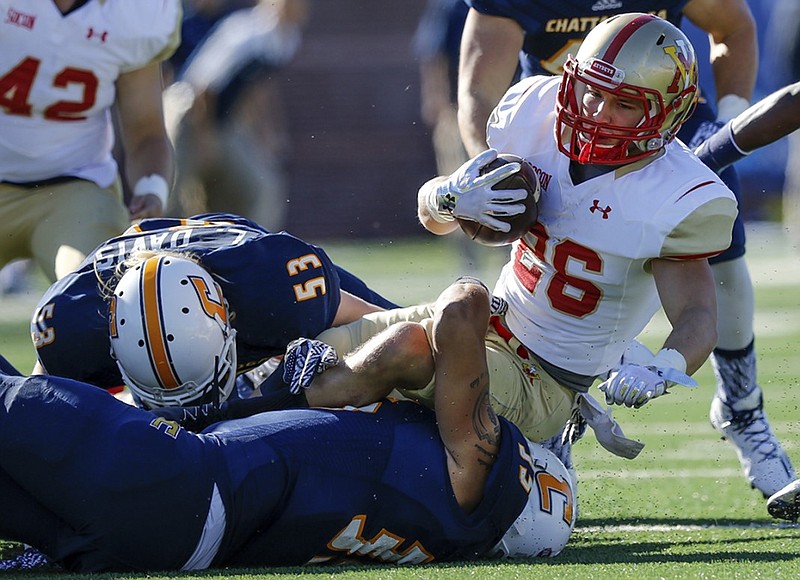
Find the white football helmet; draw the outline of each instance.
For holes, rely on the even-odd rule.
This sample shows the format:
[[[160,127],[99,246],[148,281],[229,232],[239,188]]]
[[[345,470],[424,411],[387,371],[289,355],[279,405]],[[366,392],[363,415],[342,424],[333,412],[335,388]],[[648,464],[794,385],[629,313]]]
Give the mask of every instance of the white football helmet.
[[[111,299],[109,327],[112,354],[126,384],[139,404],[147,408],[212,402],[217,388],[219,401],[223,401],[230,395],[235,381],[237,361],[234,330],[230,325],[228,311],[221,289],[206,270],[190,259],[168,255],[155,255],[133,266],[122,276]]]
[[[557,99],[556,139],[560,150],[573,160],[586,164],[612,165],[632,162],[658,152],[674,138],[683,122],[687,120],[693,111],[698,95],[696,55],[691,43],[682,31],[667,21],[651,14],[632,13],[613,16],[597,25],[586,37],[574,57],[570,55],[566,63]],[[601,122],[584,113],[582,101],[587,90],[598,90],[641,103],[645,115],[635,128]],[[611,147],[602,144],[604,140],[618,143]]]
[[[509,558],[552,557],[558,555],[564,548],[573,530],[576,516],[575,508],[576,501],[573,483],[565,466],[552,452],[539,444],[528,441],[528,447],[534,470],[532,477],[533,483],[526,504],[521,513],[493,550],[493,554]]]

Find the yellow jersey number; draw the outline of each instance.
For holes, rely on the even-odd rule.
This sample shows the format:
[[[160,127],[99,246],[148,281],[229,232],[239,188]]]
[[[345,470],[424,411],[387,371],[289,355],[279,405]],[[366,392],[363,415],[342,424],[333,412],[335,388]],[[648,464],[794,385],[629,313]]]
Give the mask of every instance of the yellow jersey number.
[[[297,301],[301,302],[319,297],[326,294],[327,291],[324,276],[320,276],[309,279],[304,283],[293,284],[293,288]],[[290,277],[298,275],[311,268],[316,269],[322,268],[322,263],[318,256],[314,254],[308,254],[289,260],[286,264],[286,268]]]

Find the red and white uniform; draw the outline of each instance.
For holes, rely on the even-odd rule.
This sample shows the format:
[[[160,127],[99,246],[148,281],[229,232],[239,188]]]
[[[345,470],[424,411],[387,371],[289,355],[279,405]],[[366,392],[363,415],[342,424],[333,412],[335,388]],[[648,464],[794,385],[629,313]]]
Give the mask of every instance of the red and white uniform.
[[[116,177],[117,167],[112,157],[113,137],[110,109],[115,100],[115,83],[119,75],[169,57],[179,43],[182,12],[180,0],[92,0],[63,16],[52,0],[0,0],[0,181],[35,182],[58,176],[74,176],[93,181],[101,187],[108,187]]]
[[[633,163],[575,185],[569,174],[569,159],[558,151],[554,137],[556,91],[561,77],[536,77],[528,78],[509,89],[489,120],[487,132],[489,146],[503,152],[517,154],[534,164],[542,186],[538,225],[513,245],[511,261],[504,267],[494,292],[507,300],[510,307],[505,321],[518,340],[549,363],[580,375],[598,376],[618,362],[628,342],[639,334],[660,306],[649,263],[653,258],[690,259],[715,255],[730,246],[732,225],[738,209],[732,192],[679,141],[668,144],[663,155]]]

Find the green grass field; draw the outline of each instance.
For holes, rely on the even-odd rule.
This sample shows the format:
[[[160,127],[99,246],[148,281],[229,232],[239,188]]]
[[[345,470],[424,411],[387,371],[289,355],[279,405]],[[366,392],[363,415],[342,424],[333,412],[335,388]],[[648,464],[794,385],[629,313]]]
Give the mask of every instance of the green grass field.
[[[714,379],[707,365],[696,375],[702,386],[693,390],[679,388],[639,410],[620,408],[614,411],[628,435],[647,443],[640,456],[630,462],[607,453],[589,434],[576,445],[574,453],[579,477],[579,518],[575,532],[565,551],[552,561],[435,565],[423,568],[372,567],[302,568],[271,570],[231,570],[181,576],[191,578],[278,578],[393,579],[397,580],[483,578],[494,579],[539,578],[800,578],[800,527],[771,520],[766,511],[764,500],[743,479],[732,447],[719,439],[707,421],[708,408],[714,389]],[[767,412],[788,453],[800,467],[800,305],[800,263],[797,252],[775,227],[753,227],[749,233],[748,260],[756,287],[756,329],[760,383],[765,391]],[[324,244],[334,260],[361,276],[376,289],[399,302],[408,303],[431,299],[464,269],[456,242],[429,236],[416,241]],[[0,351],[22,369],[29,369],[33,361],[26,323],[36,296],[0,300]],[[502,251],[483,249],[477,271],[490,285],[505,257]],[[645,331],[644,342],[656,348],[668,328],[659,316]],[[7,543],[0,545],[2,555],[12,554],[19,546]],[[91,578],[139,578],[127,575],[98,575]],[[146,578],[175,578],[176,573]],[[24,574],[25,579],[43,575]]]

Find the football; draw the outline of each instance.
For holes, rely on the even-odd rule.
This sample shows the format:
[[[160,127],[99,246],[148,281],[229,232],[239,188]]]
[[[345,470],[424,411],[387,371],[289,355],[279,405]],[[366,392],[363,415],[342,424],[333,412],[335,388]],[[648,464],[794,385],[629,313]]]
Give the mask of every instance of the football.
[[[505,189],[525,189],[529,193],[523,201],[526,208],[523,213],[512,216],[497,216],[498,219],[511,225],[510,232],[500,232],[484,226],[474,221],[459,218],[458,222],[463,232],[473,240],[487,246],[501,246],[509,244],[523,236],[534,224],[538,217],[538,201],[540,193],[540,186],[538,178],[532,165],[522,158],[512,154],[499,154],[495,160],[483,168],[481,172],[483,174],[512,162],[520,163],[520,170],[494,185],[492,189],[496,190]]]

